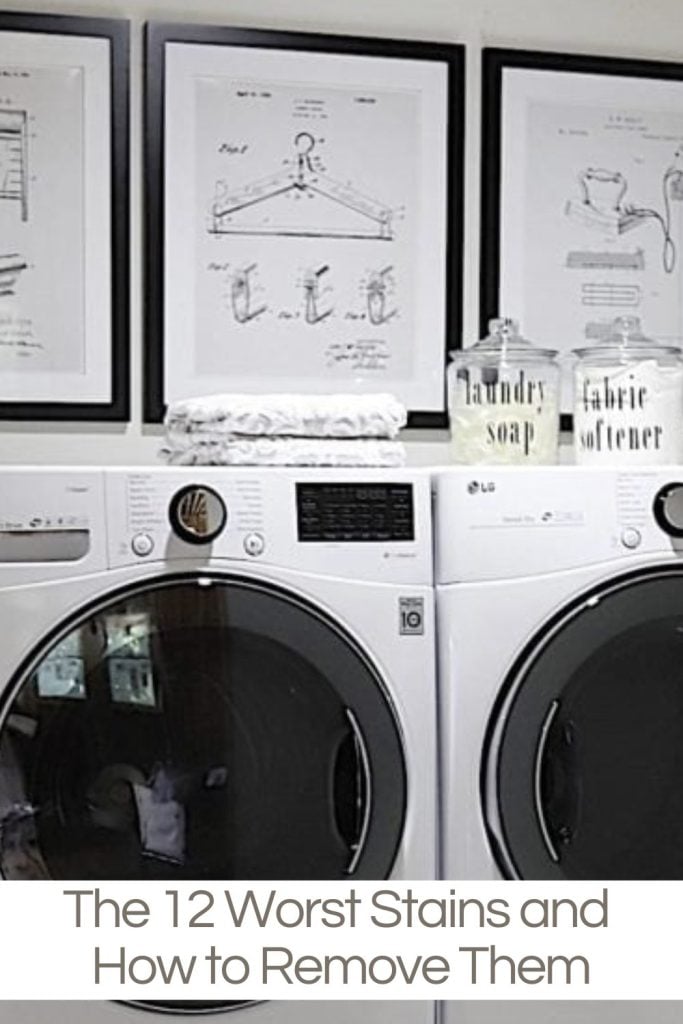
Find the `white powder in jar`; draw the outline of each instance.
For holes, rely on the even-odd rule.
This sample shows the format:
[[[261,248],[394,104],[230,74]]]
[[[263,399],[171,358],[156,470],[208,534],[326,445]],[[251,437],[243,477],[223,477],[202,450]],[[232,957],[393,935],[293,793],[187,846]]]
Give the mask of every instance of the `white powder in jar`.
[[[683,460],[683,365],[662,365],[653,358],[638,362],[592,367],[578,365],[575,372],[574,443],[576,462],[583,465],[611,463],[634,465],[648,465],[679,462]]]
[[[472,380],[469,375],[463,375],[451,383],[451,444],[454,461],[466,464],[551,464],[556,463],[559,431],[557,388],[549,379],[540,380],[521,370],[514,377],[498,379],[495,384],[483,384]]]

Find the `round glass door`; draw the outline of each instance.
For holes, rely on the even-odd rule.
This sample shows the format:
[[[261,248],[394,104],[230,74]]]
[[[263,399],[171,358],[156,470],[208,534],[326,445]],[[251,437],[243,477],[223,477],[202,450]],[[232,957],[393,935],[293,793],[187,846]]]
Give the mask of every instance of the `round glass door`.
[[[380,676],[356,643],[331,619],[297,597],[268,584],[219,575],[203,574],[160,579],[121,591],[83,611],[31,657],[7,691],[0,726],[0,867],[5,878],[215,880],[384,878],[389,875],[402,835],[406,795],[405,767],[399,727]],[[216,1004],[189,1004],[186,1009],[214,1009]]]
[[[489,826],[506,875],[528,879],[683,879],[683,572],[676,568],[651,570],[618,579],[588,595],[555,619],[534,639],[508,679],[491,725],[481,791],[492,795],[486,807]]]

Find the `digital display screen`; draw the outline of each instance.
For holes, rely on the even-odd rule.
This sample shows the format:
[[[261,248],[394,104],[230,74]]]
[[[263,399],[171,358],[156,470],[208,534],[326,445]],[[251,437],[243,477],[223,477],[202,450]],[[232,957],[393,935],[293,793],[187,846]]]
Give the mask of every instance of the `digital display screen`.
[[[396,483],[296,483],[298,540],[302,542],[378,542],[411,541],[415,540],[413,489],[412,484]]]

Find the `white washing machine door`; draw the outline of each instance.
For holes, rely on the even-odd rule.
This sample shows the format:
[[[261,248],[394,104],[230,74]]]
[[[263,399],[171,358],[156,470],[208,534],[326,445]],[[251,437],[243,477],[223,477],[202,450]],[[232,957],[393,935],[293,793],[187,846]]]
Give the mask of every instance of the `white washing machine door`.
[[[60,627],[22,666],[6,692],[0,720],[0,867],[5,878],[215,880],[384,878],[390,874],[403,830],[406,796],[406,774],[399,725],[378,673],[356,643],[331,619],[293,594],[265,582],[205,572],[150,579],[107,596]],[[173,1010],[216,1009],[223,1004],[173,1004]]]
[[[530,879],[683,879],[683,572],[680,567],[655,567],[614,579],[587,594],[559,614],[534,637],[510,674],[489,725],[482,789],[491,841],[505,875]]]

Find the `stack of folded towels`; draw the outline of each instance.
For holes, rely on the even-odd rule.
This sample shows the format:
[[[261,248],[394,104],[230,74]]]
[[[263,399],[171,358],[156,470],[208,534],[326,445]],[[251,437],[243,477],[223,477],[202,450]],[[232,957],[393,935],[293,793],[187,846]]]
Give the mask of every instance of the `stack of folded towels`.
[[[406,408],[394,397],[387,394],[222,394],[177,401],[169,406],[165,420],[165,442],[160,454],[169,464],[184,465],[362,466],[400,466],[405,464],[405,447],[395,438],[406,422]]]

